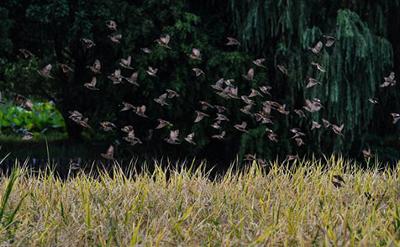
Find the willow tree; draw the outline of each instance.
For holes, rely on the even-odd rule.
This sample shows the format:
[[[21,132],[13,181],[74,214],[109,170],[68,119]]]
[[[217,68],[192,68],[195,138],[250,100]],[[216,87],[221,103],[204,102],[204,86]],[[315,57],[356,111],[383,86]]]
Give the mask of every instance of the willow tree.
[[[234,28],[245,50],[264,56],[269,60],[272,68],[279,64],[284,64],[290,73],[286,79],[274,70],[268,75],[278,99],[290,105],[295,109],[301,108],[305,99],[320,98],[325,108],[320,112],[311,114],[308,120],[289,117],[287,121],[279,122],[281,136],[288,136],[288,127],[301,127],[305,130],[309,129],[311,120],[320,121],[323,117],[334,123],[345,125],[344,138],[340,138],[325,130],[308,131],[309,141],[308,151],[328,151],[357,152],[370,145],[378,145],[382,140],[372,141],[374,135],[393,134],[394,128],[390,124],[390,110],[395,111],[398,104],[392,102],[400,97],[394,90],[380,89],[379,85],[394,66],[394,59],[392,43],[388,39],[393,37],[393,30],[400,27],[397,16],[400,1],[335,1],[323,2],[316,0],[287,1],[261,0],[229,0],[229,7]],[[334,35],[337,40],[333,47],[324,49],[319,55],[312,54],[308,49],[323,39],[323,35]],[[305,90],[305,81],[308,76],[317,78],[323,85]],[[318,73],[309,63],[318,62],[326,68],[327,73]],[[374,107],[367,101],[371,97],[380,97],[381,104]],[[271,146],[259,140],[263,148],[258,147],[258,151],[263,152]],[[244,147],[254,141],[249,139],[242,143]]]

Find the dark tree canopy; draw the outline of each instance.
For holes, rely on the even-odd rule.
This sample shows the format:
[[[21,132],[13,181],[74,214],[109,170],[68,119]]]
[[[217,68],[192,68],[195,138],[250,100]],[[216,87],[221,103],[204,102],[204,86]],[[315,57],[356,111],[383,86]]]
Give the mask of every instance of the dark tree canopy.
[[[35,97],[43,97],[54,101],[66,120],[68,135],[76,140],[84,136],[110,141],[123,138],[119,130],[111,134],[97,131],[99,121],[112,121],[122,126],[134,123],[136,135],[144,139],[149,135],[148,129],[157,125],[157,118],[166,119],[175,125],[169,129],[180,129],[182,137],[192,132],[196,133],[196,146],[184,145],[174,149],[163,141],[170,130],[154,131],[152,140],[129,149],[135,152],[151,149],[160,153],[170,150],[190,154],[229,155],[253,153],[273,159],[277,155],[339,152],[359,157],[362,149],[371,148],[385,158],[393,158],[397,156],[398,134],[397,125],[393,125],[390,113],[400,111],[398,87],[381,88],[382,81],[393,71],[399,75],[400,43],[400,1],[332,1],[308,0],[292,1],[258,0],[193,1],[187,0],[145,0],[139,1],[117,0],[85,1],[81,0],[31,1],[4,0],[0,5],[0,89]],[[260,124],[239,110],[244,104],[239,101],[228,101],[213,93],[211,87],[219,78],[234,79],[240,95],[248,95],[252,87],[272,86],[270,99],[286,105],[291,113],[287,116],[272,113],[273,125]],[[223,141],[217,141],[209,137],[220,132],[209,126],[214,122],[210,117],[196,125],[192,123],[201,100],[225,106],[229,109],[230,127],[226,126],[227,138]],[[113,85],[107,77],[119,67],[120,58],[133,57],[132,65],[138,73],[139,88],[129,84]],[[90,81],[93,75],[88,68],[97,58],[102,64],[102,73],[97,76],[98,92],[90,92],[82,85]],[[343,138],[326,129],[310,130],[313,121],[321,123],[323,118],[339,126],[344,123]],[[146,104],[149,119],[121,112],[122,102],[128,102],[136,106]],[[68,118],[71,110],[78,110],[88,117],[94,129],[84,130]],[[153,100],[167,89],[173,89],[181,95],[163,109]],[[118,33],[122,35],[121,43],[116,45],[108,37],[113,34],[104,24],[109,20],[115,20],[118,25]],[[303,108],[305,100],[319,98],[323,107],[320,112],[308,113]],[[328,35],[336,38],[335,44],[315,54],[309,50],[320,41],[326,41]],[[291,128],[300,128],[306,135],[304,139],[306,145],[298,147],[292,138]],[[53,64],[54,79],[43,79],[36,71],[47,64]],[[165,34],[171,35],[170,49],[159,46],[154,40]],[[249,133],[241,134],[231,126],[247,120]],[[265,136],[267,127],[279,136],[279,143],[272,142]],[[242,45],[236,47],[225,46],[227,36],[237,38]],[[28,59],[21,59],[18,49],[29,49],[35,55]],[[192,48],[200,49],[202,60],[188,59]],[[255,69],[255,79],[247,82],[242,76],[251,68]],[[96,45],[89,50],[82,46],[82,38],[93,40]],[[265,56],[265,69],[255,66],[251,61]],[[60,64],[68,64],[74,71],[67,76],[61,72]],[[149,77],[146,72],[149,66],[159,69],[157,78]],[[317,79],[321,84],[312,88],[305,88],[310,77]],[[205,76],[195,77],[193,67],[204,69]],[[306,117],[300,118],[293,110],[304,110]],[[318,71],[311,63],[323,65],[325,72]],[[259,110],[262,100],[257,98],[254,112]],[[379,104],[371,105],[370,98],[378,98]],[[279,65],[287,68],[287,76],[279,70]],[[149,55],[141,49],[148,48],[153,51]],[[126,77],[131,71],[122,69]]]

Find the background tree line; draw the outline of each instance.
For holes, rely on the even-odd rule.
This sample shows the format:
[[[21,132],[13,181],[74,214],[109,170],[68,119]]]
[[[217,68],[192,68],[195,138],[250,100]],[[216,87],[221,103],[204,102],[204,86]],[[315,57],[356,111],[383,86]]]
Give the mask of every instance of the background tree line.
[[[137,105],[146,104],[152,119],[160,117],[170,120],[178,129],[195,131],[198,145],[175,148],[163,143],[164,135],[154,135],[152,140],[134,148],[126,148],[127,152],[151,149],[160,154],[167,152],[209,156],[232,156],[237,153],[254,153],[266,158],[295,153],[303,154],[340,152],[359,158],[362,149],[370,148],[384,159],[399,158],[398,126],[393,124],[389,113],[400,111],[398,86],[389,89],[378,87],[392,70],[399,75],[400,45],[400,0],[361,1],[279,0],[225,0],[221,1],[167,0],[143,0],[139,1],[119,0],[37,0],[33,1],[5,0],[0,3],[0,90],[53,100],[65,119],[69,137],[77,141],[83,136],[108,141],[121,137],[119,132],[111,134],[83,129],[68,119],[68,111],[79,110],[87,116],[94,125],[100,121],[113,121],[121,125],[133,123],[138,136],[148,136],[148,127],[157,124],[153,120],[137,118],[132,114],[120,113],[121,102],[126,101]],[[270,142],[265,135],[266,126],[256,124],[238,111],[242,104],[234,102],[227,103],[211,92],[209,85],[221,78],[235,78],[240,92],[248,92],[250,88],[265,85],[272,86],[272,99],[286,104],[291,111],[302,108],[305,99],[320,98],[324,111],[301,118],[292,113],[287,119],[276,114],[273,129],[279,136],[279,143]],[[199,99],[226,105],[230,111],[230,122],[239,122],[244,119],[250,123],[249,133],[244,135],[230,130],[223,142],[208,138],[213,132],[210,119],[193,126],[194,111],[199,108]],[[120,58],[133,56],[133,66],[139,73],[140,88],[125,84],[114,86],[106,77],[115,70]],[[87,68],[96,58],[102,62],[102,77],[98,79],[99,92],[89,93],[82,85],[92,78]],[[345,124],[342,138],[324,130],[310,131],[311,120],[321,122],[322,118]],[[169,87],[175,90],[182,96],[161,111],[153,99]],[[255,78],[253,82],[238,82],[252,65],[251,61],[260,57],[266,57],[266,69],[256,69]],[[308,51],[325,35],[336,36],[336,44],[330,49],[325,49],[317,56]],[[107,38],[111,33],[105,25],[106,20],[115,20],[123,37],[119,45],[114,44]],[[306,134],[306,145],[299,147],[291,140],[289,128],[300,127]],[[37,70],[50,63],[54,65],[53,72],[55,79],[45,80],[37,74]],[[165,33],[171,35],[171,51],[158,46],[154,40]],[[204,58],[200,62],[186,58],[193,47],[200,49]],[[305,88],[307,77],[316,77],[322,85],[309,89]],[[149,65],[159,68],[158,78],[149,78],[145,72]],[[236,37],[242,44],[238,47],[225,46],[227,36]],[[65,76],[59,67],[60,63],[71,65],[74,70],[71,76]],[[309,64],[314,61],[324,65],[327,73],[317,73]],[[82,48],[82,38],[92,39],[96,44],[92,50]],[[29,49],[35,56],[24,60],[17,50]],[[192,67],[202,68],[207,76],[195,78]],[[277,65],[284,65],[288,71],[287,77],[277,70]],[[370,105],[368,98],[377,98],[380,104]],[[146,46],[153,52],[147,55],[140,50]]]

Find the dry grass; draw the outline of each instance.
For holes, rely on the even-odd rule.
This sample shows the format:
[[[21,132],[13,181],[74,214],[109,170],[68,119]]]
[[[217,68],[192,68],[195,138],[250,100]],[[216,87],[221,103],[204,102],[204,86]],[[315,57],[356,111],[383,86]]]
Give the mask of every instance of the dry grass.
[[[396,246],[400,244],[400,167],[386,171],[350,169],[351,164],[339,159],[332,158],[328,161],[308,161],[298,163],[295,169],[286,169],[275,163],[267,173],[255,164],[247,170],[240,173],[229,172],[218,180],[210,181],[202,169],[171,171],[170,177],[159,167],[152,173],[144,172],[129,179],[116,169],[114,178],[104,173],[98,179],[82,174],[64,181],[43,173],[34,176],[25,169],[19,169],[9,176],[1,178],[0,235],[2,245],[34,246],[175,246],[179,244],[183,246],[231,246],[288,245],[292,246],[327,245],[341,246],[368,245]],[[342,188],[336,188],[332,183],[332,175],[341,175],[346,182]]]

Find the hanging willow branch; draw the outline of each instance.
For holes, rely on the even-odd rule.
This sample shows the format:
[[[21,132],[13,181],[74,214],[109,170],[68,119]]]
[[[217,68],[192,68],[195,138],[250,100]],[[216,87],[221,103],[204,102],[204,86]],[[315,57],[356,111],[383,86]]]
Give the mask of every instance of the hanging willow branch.
[[[231,0],[229,6],[236,31],[245,49],[252,52],[256,52],[270,58],[274,58],[274,66],[280,63],[285,63],[290,73],[288,79],[283,80],[279,74],[272,73],[270,81],[274,82],[277,92],[284,92],[279,95],[284,102],[291,105],[295,108],[299,108],[304,100],[316,97],[320,98],[325,108],[321,113],[315,113],[310,117],[316,121],[320,121],[322,117],[339,124],[344,123],[346,137],[344,142],[328,133],[320,131],[309,133],[313,138],[312,142],[319,147],[327,147],[331,150],[349,151],[355,144],[364,146],[365,135],[369,134],[371,123],[374,119],[374,113],[373,106],[368,102],[368,98],[376,96],[384,75],[388,73],[393,66],[393,52],[392,45],[386,38],[389,17],[384,14],[400,5],[400,1],[375,1],[371,3],[367,2],[353,6],[341,1],[325,3],[315,0],[292,1],[288,0]],[[324,50],[317,56],[310,53],[308,47],[313,46],[324,34],[334,35],[337,39],[335,46]],[[315,77],[321,81],[323,85],[312,89],[305,89],[305,81],[308,76]],[[291,118],[288,123],[279,123],[285,127],[295,127],[299,125],[305,128],[309,128],[310,122],[299,121]],[[322,64],[327,70],[326,74],[316,72],[309,63],[313,61]],[[339,9],[347,6],[353,10]],[[327,135],[333,138],[320,138]],[[362,19],[358,14],[361,11]]]

